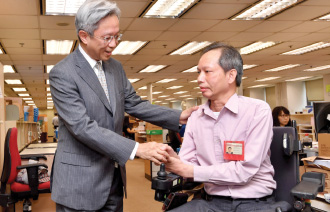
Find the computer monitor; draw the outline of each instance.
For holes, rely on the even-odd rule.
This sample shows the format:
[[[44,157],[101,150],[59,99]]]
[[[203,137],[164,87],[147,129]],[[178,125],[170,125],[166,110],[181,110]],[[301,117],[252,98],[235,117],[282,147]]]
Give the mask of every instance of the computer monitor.
[[[316,140],[318,140],[318,133],[330,133],[330,122],[328,119],[328,113],[330,119],[330,102],[314,102],[313,105],[314,114],[314,118],[315,130]]]

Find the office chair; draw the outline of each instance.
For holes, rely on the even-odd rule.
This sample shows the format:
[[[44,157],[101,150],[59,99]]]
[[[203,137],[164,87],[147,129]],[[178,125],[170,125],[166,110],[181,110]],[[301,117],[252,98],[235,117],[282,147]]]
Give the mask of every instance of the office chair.
[[[299,158],[298,156],[300,143],[297,138],[297,132],[295,127],[274,127],[273,130],[274,134],[271,146],[271,162],[274,167],[275,172],[274,179],[277,183],[277,187],[273,194],[277,203],[270,206],[273,208],[277,208],[273,211],[280,212],[285,208],[289,211],[312,211],[311,207],[308,200],[316,198],[317,193],[323,191],[325,183],[325,176],[321,173],[303,173],[301,182],[300,183],[299,174]],[[152,178],[152,187],[155,191],[155,200],[164,202],[163,209],[164,211],[172,209],[187,202],[188,197],[186,194],[175,192],[184,189],[183,179],[179,176],[171,173],[166,175],[164,163],[162,165],[157,177]]]
[[[182,141],[180,134],[172,130],[168,130],[168,134],[166,135],[166,139],[169,144],[167,145],[171,146],[174,151],[177,152],[177,147],[178,149],[181,145]]]
[[[10,128],[7,132],[5,140],[4,151],[4,158],[3,169],[1,177],[0,200],[0,206],[8,208],[12,205],[15,212],[15,203],[21,200],[24,200],[23,205],[23,211],[31,211],[31,203],[29,198],[38,199],[39,193],[50,193],[50,181],[42,183],[39,183],[38,171],[38,167],[41,166],[47,168],[49,167],[45,164],[39,163],[33,164],[21,165],[21,159],[30,159],[39,160],[39,158],[48,159],[42,155],[28,155],[20,156],[17,145],[17,128]],[[17,175],[21,169],[27,169],[28,179],[29,185],[21,183],[15,181]],[[10,188],[10,192],[6,192],[7,188],[7,184]]]

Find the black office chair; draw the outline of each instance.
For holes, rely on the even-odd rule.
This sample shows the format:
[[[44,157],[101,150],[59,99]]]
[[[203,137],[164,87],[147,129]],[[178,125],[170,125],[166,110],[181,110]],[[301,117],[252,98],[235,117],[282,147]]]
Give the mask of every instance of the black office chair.
[[[21,200],[24,200],[23,205],[23,211],[31,211],[32,206],[29,198],[38,199],[39,193],[50,193],[50,181],[41,183],[39,183],[38,168],[40,166],[48,168],[46,164],[40,163],[21,165],[21,159],[30,159],[39,160],[39,158],[48,159],[43,155],[28,155],[20,156],[17,145],[17,128],[10,128],[7,133],[5,140],[4,151],[4,158],[3,169],[1,177],[0,200],[0,206],[7,208],[13,206],[13,210],[15,211],[15,203]],[[27,169],[28,179],[29,184],[25,184],[21,183],[15,181],[18,173],[22,169]],[[7,190],[7,184],[10,188],[10,192],[6,192]]]
[[[324,188],[325,180],[324,174],[320,173],[306,173],[302,176],[302,180],[300,183],[299,174],[299,159],[298,155],[299,151],[299,143],[297,136],[296,128],[292,127],[274,127],[273,130],[274,134],[271,146],[271,161],[275,171],[274,179],[277,183],[277,188],[274,192],[276,203],[270,206],[271,208],[275,208],[276,212],[281,212],[284,208],[288,211],[311,211],[310,205],[304,203],[306,199],[315,199],[318,192],[322,192]],[[152,189],[156,190],[155,193],[155,200],[164,202],[163,210],[168,210],[185,203],[187,200],[187,195],[175,192],[181,190],[184,186],[182,177],[172,174],[164,175],[165,168],[162,164],[158,177],[153,178],[152,183]]]

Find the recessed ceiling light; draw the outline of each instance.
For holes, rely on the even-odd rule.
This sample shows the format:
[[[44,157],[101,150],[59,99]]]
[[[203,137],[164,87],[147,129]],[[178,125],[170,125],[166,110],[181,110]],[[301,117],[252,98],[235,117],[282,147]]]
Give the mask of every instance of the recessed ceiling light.
[[[51,93],[47,93],[47,96],[51,96]]]
[[[175,0],[177,1],[169,0],[158,0],[146,13],[143,17],[148,18],[176,18],[178,17],[191,7],[197,0]]]
[[[30,104],[34,104],[34,101],[25,101],[25,102]]]
[[[18,96],[22,97],[23,96],[29,96],[31,95],[24,93],[26,94],[20,94],[19,92]]]
[[[27,91],[26,88],[11,88],[16,92]]]
[[[242,80],[247,79],[247,77],[242,77]]]
[[[168,83],[169,82],[177,80],[175,79],[164,79],[156,82],[157,83]]]
[[[8,84],[23,84],[21,80],[15,79],[11,80],[6,80],[4,81]]]
[[[171,55],[187,55],[192,54],[202,49],[211,44],[211,42],[207,41],[198,42],[196,41],[192,41],[194,42],[189,42],[189,43],[183,46],[170,54]]]
[[[32,98],[23,98],[23,100],[32,100]]]
[[[260,84],[262,85],[258,85],[247,87],[250,88],[257,88],[270,86],[267,84]]]
[[[171,96],[169,95],[163,95],[161,96],[157,97],[159,98],[163,98]]]
[[[47,107],[47,109],[53,109],[53,107]]]
[[[46,83],[47,84],[49,84],[49,80],[47,78]]]
[[[47,103],[53,103],[53,101],[51,100],[47,100]]]
[[[79,8],[85,1],[86,0],[46,0],[45,9],[45,15],[72,15],[72,16],[76,14]]]
[[[275,72],[287,69],[289,69],[302,65],[300,64],[288,64],[290,65],[286,65],[271,69],[263,71],[266,72]]]
[[[171,100],[176,99],[174,98],[167,98],[169,99],[164,99],[168,101]]]
[[[189,92],[187,91],[180,91],[178,92],[173,93],[175,94],[181,94]]]
[[[304,77],[300,77],[287,80],[284,81],[296,81],[308,79],[314,77],[312,76],[306,76]]]
[[[156,95],[157,94],[163,93],[159,91],[157,92],[153,92],[151,93]]]
[[[166,88],[167,89],[177,89],[182,87],[184,86],[173,86]]]
[[[146,90],[147,88],[147,86],[143,86],[143,87],[138,88],[138,90]]]
[[[14,66],[8,65],[4,65],[4,73],[15,73],[15,71],[13,67]]]
[[[200,89],[200,87],[194,87],[194,89]]]
[[[0,54],[3,54],[3,52],[1,48],[0,49]]]
[[[193,66],[195,67],[192,67],[186,70],[182,71],[182,73],[194,73],[192,72],[197,73],[197,66]]]
[[[268,81],[280,78],[281,77],[268,77],[266,78],[255,80],[259,82],[265,81]]]
[[[143,46],[148,42],[146,41],[121,41],[119,44],[112,53],[114,55],[130,55],[134,54]]]
[[[49,73],[50,73],[51,69],[55,66],[53,65],[47,65],[46,68],[46,72]]]
[[[70,53],[73,46],[73,40],[46,40],[46,43],[45,54],[52,55],[63,55],[68,54]]]
[[[277,44],[277,43],[272,41],[264,42],[258,41],[260,42],[256,42],[244,47],[240,49],[240,54],[242,55],[246,54],[250,54],[264,49],[267,48],[268,48]]]
[[[321,66],[317,67],[304,70],[302,71],[317,71],[326,69],[330,68],[330,65],[324,65],[326,66]]]
[[[179,97],[183,97],[181,98],[192,96],[190,95],[184,95]]]
[[[314,43],[314,44],[297,49],[280,54],[283,55],[299,55],[314,51],[324,48],[329,47],[330,45],[330,43],[322,42],[317,42],[319,43]]]
[[[147,96],[139,96],[142,98],[147,98]]]
[[[47,97],[47,100],[52,100],[52,97]]]
[[[197,83],[199,81],[195,80],[193,80],[189,82],[193,83]]]
[[[35,104],[27,104],[30,106],[35,106]]]
[[[245,70],[253,68],[259,65],[252,64],[250,65],[246,64],[248,65],[243,65],[243,70]]]
[[[50,87],[48,87],[47,86],[46,91],[50,91]]]
[[[330,13],[327,14],[322,16],[318,18],[314,19],[314,21],[330,21]]]
[[[129,83],[134,83],[140,80],[141,79],[127,79],[131,82]]]
[[[156,72],[166,67],[166,65],[151,65],[147,66],[147,67],[140,71],[138,72],[141,73],[151,73]]]
[[[155,101],[155,103],[161,103],[163,101]]]
[[[271,17],[279,12],[284,10],[297,3],[304,1],[305,0],[284,0],[286,1],[280,0],[262,0],[248,9],[243,12],[239,14],[234,16],[231,20],[260,20]]]

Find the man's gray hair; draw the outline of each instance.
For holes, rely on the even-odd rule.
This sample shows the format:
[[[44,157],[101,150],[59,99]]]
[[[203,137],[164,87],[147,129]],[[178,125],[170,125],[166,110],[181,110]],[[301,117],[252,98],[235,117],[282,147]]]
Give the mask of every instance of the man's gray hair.
[[[108,16],[115,15],[119,18],[120,16],[120,10],[115,2],[114,2],[107,0],[86,0],[81,6],[77,12],[75,19],[75,23],[76,31],[79,39],[80,41],[79,35],[79,31],[81,30],[85,31],[90,35],[94,35],[94,31],[98,28],[98,24],[100,20]]]
[[[238,50],[233,47],[223,43],[213,43],[213,44],[207,47],[202,51],[202,55],[212,50],[218,49],[222,52],[221,53],[218,63],[223,70],[224,68],[225,73],[233,69],[237,70],[236,83],[236,84],[238,88],[241,84],[243,72],[243,60]]]

